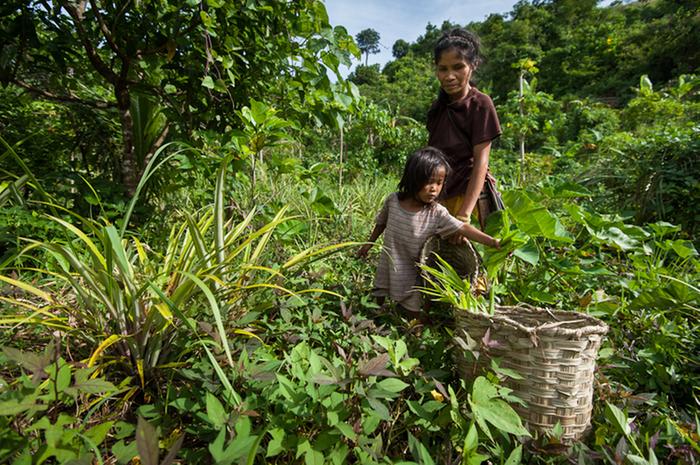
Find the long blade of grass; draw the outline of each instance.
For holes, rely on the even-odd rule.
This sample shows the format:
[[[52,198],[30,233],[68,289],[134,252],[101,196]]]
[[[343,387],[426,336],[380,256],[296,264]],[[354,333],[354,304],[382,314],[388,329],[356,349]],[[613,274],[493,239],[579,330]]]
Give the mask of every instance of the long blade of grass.
[[[226,240],[225,247],[229,246],[235,242],[246,228],[250,225],[257,211],[254,207],[243,220],[235,226],[232,229],[226,236]]]
[[[55,303],[55,302],[52,296],[36,287],[18,280],[2,275],[0,275],[0,280],[14,287],[21,289],[26,292],[36,296],[50,303]]]
[[[181,153],[188,151],[197,151],[194,148],[181,142],[170,142],[163,145],[154,153],[146,167],[138,184],[135,192],[127,208],[127,210],[122,220],[122,226],[120,232],[120,237],[124,237],[131,215],[143,188],[153,174],[163,165]],[[168,147],[175,144],[184,146],[184,147],[172,153],[158,162],[159,156]]]
[[[220,339],[230,366],[233,368],[234,364],[227,336],[223,323],[223,319],[219,305],[214,295],[207,285],[200,279],[191,273],[186,271],[180,272],[191,280],[201,289],[208,301],[211,310],[215,319],[216,325],[219,332]]]
[[[223,196],[226,174],[226,168],[229,162],[229,157],[225,157],[217,173],[217,177],[214,194],[214,212],[215,220],[214,224],[215,228],[215,247],[218,264],[223,264],[225,258],[224,241],[224,194]]]
[[[261,236],[266,234],[275,228],[280,224],[294,217],[277,217],[256,231],[247,235],[245,240],[241,242],[241,244],[228,255],[229,259],[236,257],[243,251],[248,249],[251,243]],[[244,257],[243,262],[251,262],[250,257]]]
[[[362,244],[359,242],[342,242],[344,243],[334,244],[317,249],[314,247],[308,248],[292,257],[281,266],[284,269],[289,268],[301,262],[313,257],[317,258],[321,255],[333,253],[343,248],[352,247]]]
[[[130,262],[127,258],[123,243],[123,239],[118,235],[116,228],[112,225],[107,225],[105,229],[110,245],[116,259],[116,262],[123,274],[124,278],[122,282],[129,287],[133,294],[133,281],[134,275],[133,268]]]
[[[87,364],[88,367],[92,367],[95,363],[101,354],[110,346],[124,338],[118,335],[112,334],[101,343],[98,346],[93,352]]]
[[[253,253],[250,258],[250,262],[257,263],[270,238],[276,227],[283,221],[284,215],[288,208],[287,206],[284,206],[275,216],[270,223],[275,225],[269,228],[261,237]]]
[[[213,354],[209,349],[206,342],[199,335],[196,329],[189,319],[184,314],[163,292],[154,285],[151,285],[152,288],[185,325],[198,339],[198,341],[204,349],[209,360],[223,385],[239,406],[242,402],[242,399],[235,390],[216,359]]]
[[[185,219],[187,223],[189,228],[188,232],[191,234],[193,243],[198,257],[208,266],[207,256],[209,255],[203,236],[197,224],[194,219],[189,213],[185,213]]]
[[[0,193],[0,205],[2,205],[13,195],[19,204],[24,204],[24,200],[21,196],[17,197],[18,190],[26,183],[29,178],[29,176],[25,174],[14,181],[8,184]]]
[[[0,135],[0,143],[6,148],[6,152],[3,156],[8,152],[14,158],[15,162],[19,165],[26,175],[30,177],[32,183],[35,188],[48,203],[53,200],[51,196],[47,193],[43,189],[38,181],[26,164],[22,158],[17,154],[13,147],[9,145],[5,139]],[[21,144],[24,140],[21,140],[17,145]]]
[[[106,260],[104,256],[100,252],[94,242],[82,231],[70,223],[57,217],[48,215],[48,217],[53,221],[59,224],[80,238],[83,243],[87,246],[90,251],[92,256],[98,261],[102,268],[106,268]]]

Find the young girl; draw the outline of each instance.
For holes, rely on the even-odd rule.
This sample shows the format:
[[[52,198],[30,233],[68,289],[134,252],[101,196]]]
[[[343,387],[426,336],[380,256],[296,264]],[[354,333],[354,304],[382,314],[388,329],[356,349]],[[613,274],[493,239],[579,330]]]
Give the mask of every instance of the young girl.
[[[416,265],[423,245],[428,238],[434,235],[445,237],[456,233],[486,245],[498,248],[500,242],[467,223],[461,221],[449,214],[446,208],[437,202],[450,171],[449,165],[440,151],[432,147],[427,147],[411,155],[406,164],[402,178],[398,186],[398,191],[388,196],[376,218],[376,223],[367,244],[363,245],[357,253],[358,257],[365,257],[375,241],[384,233],[384,244],[376,274],[373,293],[378,299],[380,306],[388,296],[401,307],[409,312],[421,312],[421,293],[414,288],[419,278],[419,273]]]
[[[446,186],[443,203],[451,214],[466,221],[476,210],[483,231],[486,218],[493,207],[489,202],[488,188],[495,194],[495,181],[488,171],[491,142],[501,134],[499,119],[491,98],[478,90],[472,81],[473,73],[482,61],[479,38],[474,34],[463,29],[454,29],[443,34],[436,44],[434,51],[435,72],[441,88],[438,98],[428,111],[427,124],[429,135],[428,144],[441,150],[454,171]]]

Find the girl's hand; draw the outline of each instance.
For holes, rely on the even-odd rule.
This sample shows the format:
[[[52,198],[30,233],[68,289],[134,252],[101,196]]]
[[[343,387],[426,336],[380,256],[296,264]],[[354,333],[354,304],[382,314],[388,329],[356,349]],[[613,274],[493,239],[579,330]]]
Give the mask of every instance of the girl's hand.
[[[500,249],[500,240],[494,238],[493,241],[492,247],[497,248],[495,249]]]

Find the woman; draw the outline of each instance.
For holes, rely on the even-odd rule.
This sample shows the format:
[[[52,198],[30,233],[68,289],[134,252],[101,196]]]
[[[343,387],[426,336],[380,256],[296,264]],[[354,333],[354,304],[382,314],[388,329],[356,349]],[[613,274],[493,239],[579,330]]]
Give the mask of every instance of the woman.
[[[489,157],[492,141],[501,134],[499,119],[491,98],[477,89],[471,81],[472,75],[481,62],[479,38],[474,34],[462,29],[454,29],[444,34],[438,41],[434,51],[436,75],[441,87],[440,94],[429,110],[427,124],[429,135],[428,145],[436,147],[444,153],[453,171],[447,182],[444,204],[452,215],[463,221],[467,221],[476,209],[482,231],[491,208],[487,189],[495,189],[494,180],[488,171]]]

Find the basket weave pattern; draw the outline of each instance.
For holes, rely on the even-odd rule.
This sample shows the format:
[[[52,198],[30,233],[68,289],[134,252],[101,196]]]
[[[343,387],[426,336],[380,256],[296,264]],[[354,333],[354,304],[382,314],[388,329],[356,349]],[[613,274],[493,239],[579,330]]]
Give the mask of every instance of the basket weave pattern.
[[[491,358],[499,358],[501,367],[513,369],[523,376],[522,380],[507,379],[503,384],[513,390],[513,394],[524,400],[528,407],[513,405],[528,429],[533,433],[550,431],[558,421],[565,430],[561,440],[570,441],[579,439],[589,427],[592,408],[593,384],[596,356],[602,340],[608,329],[607,325],[596,318],[580,313],[520,306],[516,307],[497,307],[494,316],[454,309],[456,327],[455,336],[464,338],[465,331],[474,341],[481,342],[489,330],[488,344],[482,344],[476,361],[458,346],[455,358],[459,374],[466,379],[473,378],[478,370],[489,365]]]

